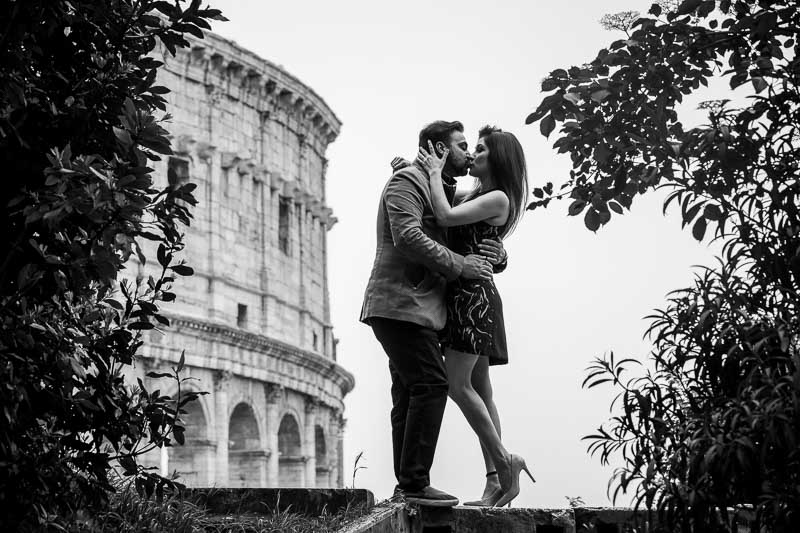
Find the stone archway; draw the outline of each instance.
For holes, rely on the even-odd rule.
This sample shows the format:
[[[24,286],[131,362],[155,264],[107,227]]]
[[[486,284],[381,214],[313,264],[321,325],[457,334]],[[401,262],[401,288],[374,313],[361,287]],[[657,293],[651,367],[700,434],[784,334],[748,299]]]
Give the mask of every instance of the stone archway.
[[[285,414],[281,420],[278,432],[279,474],[279,486],[284,487],[300,487],[305,485],[305,459],[302,454],[302,445],[300,429],[296,419],[292,414]]]
[[[251,406],[243,402],[236,405],[230,417],[228,439],[229,486],[237,488],[250,488],[262,486],[263,481],[264,457],[265,453],[261,444],[256,416]]]
[[[211,476],[212,452],[213,444],[208,437],[208,423],[200,399],[185,404],[182,409],[187,413],[179,415],[185,428],[184,436],[185,440],[184,445],[176,444],[168,449],[168,472],[178,471],[179,477],[178,481],[191,487],[206,486]]]

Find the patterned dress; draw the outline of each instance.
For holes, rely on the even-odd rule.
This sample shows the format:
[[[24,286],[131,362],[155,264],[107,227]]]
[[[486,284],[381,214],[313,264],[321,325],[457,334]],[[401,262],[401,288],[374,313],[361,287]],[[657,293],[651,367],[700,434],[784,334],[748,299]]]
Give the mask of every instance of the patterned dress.
[[[444,346],[462,352],[489,357],[489,365],[499,365],[508,363],[508,357],[501,299],[493,280],[473,280],[458,278],[448,285],[446,298],[447,322],[443,334],[442,342]],[[450,228],[448,232],[448,245],[454,252],[464,255],[479,253],[478,244],[484,239],[499,239],[500,227],[481,222]]]

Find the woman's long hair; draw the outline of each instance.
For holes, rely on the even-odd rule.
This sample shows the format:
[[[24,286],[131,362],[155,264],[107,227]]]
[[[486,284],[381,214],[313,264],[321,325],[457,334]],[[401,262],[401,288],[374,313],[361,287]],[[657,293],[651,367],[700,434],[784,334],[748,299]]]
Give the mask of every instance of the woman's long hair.
[[[528,188],[526,164],[524,152],[520,143],[513,134],[492,126],[484,126],[479,132],[479,138],[483,139],[486,146],[489,151],[488,160],[495,186],[506,194],[509,200],[509,212],[507,220],[500,230],[501,237],[505,238],[515,229],[524,212],[528,196]],[[477,189],[466,196],[465,201],[474,197],[481,191]]]

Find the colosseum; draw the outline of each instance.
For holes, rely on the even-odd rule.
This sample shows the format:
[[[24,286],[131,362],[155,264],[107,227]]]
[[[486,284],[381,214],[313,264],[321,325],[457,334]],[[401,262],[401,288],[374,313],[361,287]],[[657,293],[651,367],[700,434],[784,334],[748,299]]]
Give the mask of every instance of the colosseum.
[[[271,487],[343,487],[343,397],[355,386],[353,376],[336,363],[336,342],[331,326],[327,272],[327,232],[337,222],[325,200],[326,147],[337,137],[341,123],[318,94],[281,68],[212,33],[173,57],[165,53],[158,83],[172,89],[167,97],[175,154],[156,165],[156,174],[162,185],[190,180],[197,184],[193,224],[187,232],[185,257],[196,273],[177,282],[178,301],[166,310],[172,326],[163,333],[150,333],[136,374],[167,370],[185,353],[187,386],[210,393],[189,404],[185,445],[157,450],[144,459],[146,464],[159,465],[163,474],[177,471],[188,486]],[[146,274],[152,267],[139,265],[139,274]]]

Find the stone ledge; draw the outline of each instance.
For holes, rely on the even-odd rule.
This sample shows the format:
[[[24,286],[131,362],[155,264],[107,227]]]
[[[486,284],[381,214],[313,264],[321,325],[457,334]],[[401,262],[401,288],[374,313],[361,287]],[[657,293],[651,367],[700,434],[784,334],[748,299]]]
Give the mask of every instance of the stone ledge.
[[[374,507],[375,501],[374,496],[370,491],[363,489],[322,489],[300,488],[252,488],[248,489],[230,488],[195,488],[186,490],[184,497],[196,504],[205,507],[210,514],[269,514],[287,511],[313,516],[317,516],[325,512],[333,514],[354,506]]]
[[[572,509],[538,509],[516,508],[505,509],[457,506],[453,508],[418,507],[417,515],[413,520],[420,523],[413,531],[432,531],[454,533],[527,533],[531,532],[548,533],[575,533],[575,518]]]
[[[336,533],[411,533],[411,524],[409,516],[409,508],[404,502],[390,499],[380,502],[371,509],[369,513],[339,529]]]

